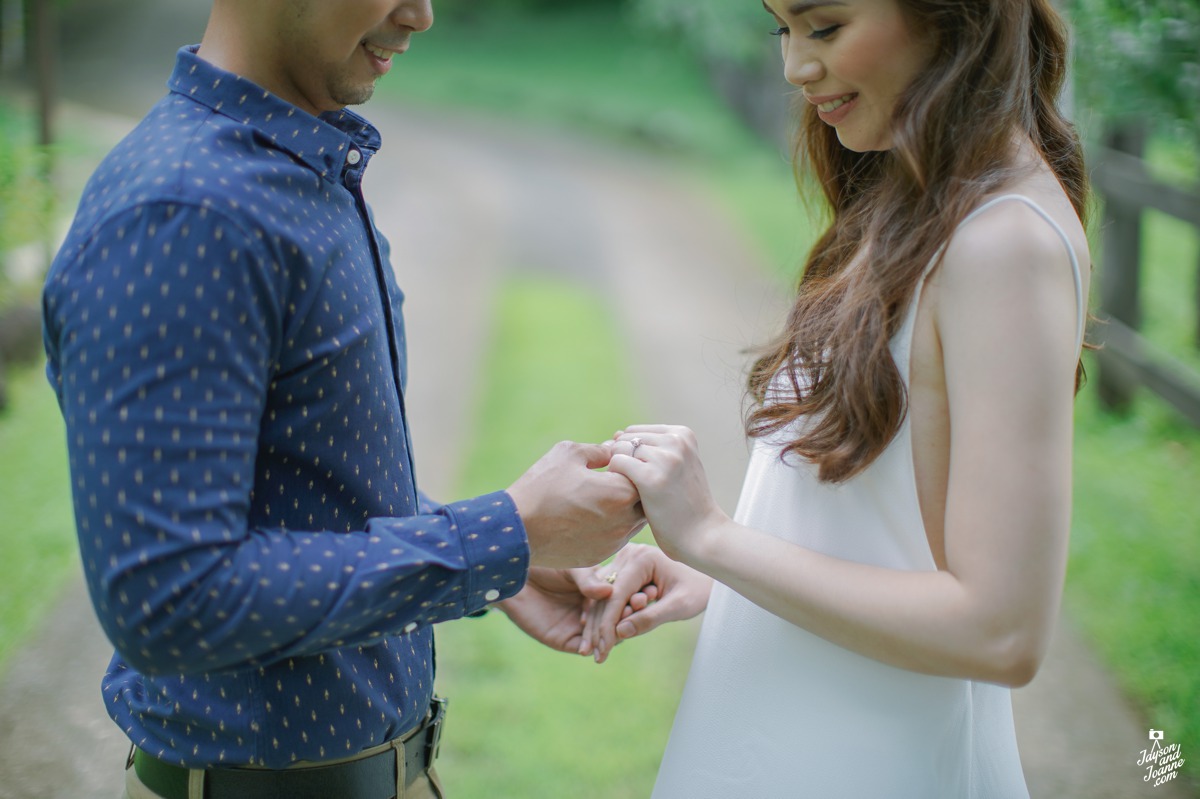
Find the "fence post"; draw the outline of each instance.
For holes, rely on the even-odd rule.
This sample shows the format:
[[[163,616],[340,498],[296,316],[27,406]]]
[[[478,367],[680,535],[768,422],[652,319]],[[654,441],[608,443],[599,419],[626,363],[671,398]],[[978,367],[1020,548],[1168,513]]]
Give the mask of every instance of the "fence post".
[[[39,144],[47,146],[54,142],[54,120],[56,100],[56,61],[59,49],[56,20],[55,0],[32,0],[33,57],[37,89],[39,126]]]
[[[1100,303],[1102,314],[1118,320],[1134,331],[1140,329],[1141,313],[1139,284],[1140,276],[1142,209],[1137,203],[1124,201],[1111,191],[1104,197],[1103,262],[1100,277]],[[1102,349],[1099,357],[1098,392],[1101,402],[1110,409],[1126,409],[1132,400],[1137,380],[1117,359],[1106,357]],[[1104,135],[1104,144],[1108,149],[1143,158],[1146,140],[1145,126],[1127,123],[1114,125]]]

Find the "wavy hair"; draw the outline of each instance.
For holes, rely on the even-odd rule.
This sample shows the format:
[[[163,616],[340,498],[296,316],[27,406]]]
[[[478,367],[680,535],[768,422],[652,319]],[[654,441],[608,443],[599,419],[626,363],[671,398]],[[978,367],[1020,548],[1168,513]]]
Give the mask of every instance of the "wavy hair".
[[[810,252],[783,332],[762,350],[749,373],[746,433],[753,438],[777,434],[803,416],[797,438],[783,446],[782,459],[794,454],[816,464],[820,481],[842,482],[865,470],[896,435],[907,412],[908,392],[888,348],[926,268],[966,215],[1015,174],[1011,156],[1013,131],[1025,132],[1061,182],[1081,221],[1086,221],[1087,177],[1077,134],[1056,106],[1067,68],[1067,31],[1049,0],[898,0],[911,28],[932,37],[932,60],[898,99],[893,115],[892,151],[858,153],[842,147],[833,128],[820,121],[813,107],[805,102],[794,147],[797,173],[806,167],[820,184],[833,220]],[[854,255],[869,249],[870,258],[849,270]]]

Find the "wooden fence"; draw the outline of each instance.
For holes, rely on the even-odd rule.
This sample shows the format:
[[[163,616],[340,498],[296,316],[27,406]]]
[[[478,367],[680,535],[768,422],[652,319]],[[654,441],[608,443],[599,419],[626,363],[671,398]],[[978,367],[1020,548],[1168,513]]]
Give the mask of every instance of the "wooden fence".
[[[1103,146],[1089,153],[1093,186],[1105,199],[1098,318],[1091,337],[1102,346],[1098,353],[1098,390],[1102,403],[1111,408],[1127,408],[1138,385],[1157,393],[1193,424],[1200,427],[1200,376],[1139,335],[1143,314],[1140,298],[1143,211],[1152,209],[1188,223],[1200,233],[1200,193],[1186,191],[1151,178],[1142,159],[1146,141],[1145,132],[1133,127],[1114,128],[1105,138]],[[1190,291],[1197,310],[1196,346],[1200,347],[1200,263],[1197,264],[1197,280],[1190,286],[1181,286],[1179,291]]]

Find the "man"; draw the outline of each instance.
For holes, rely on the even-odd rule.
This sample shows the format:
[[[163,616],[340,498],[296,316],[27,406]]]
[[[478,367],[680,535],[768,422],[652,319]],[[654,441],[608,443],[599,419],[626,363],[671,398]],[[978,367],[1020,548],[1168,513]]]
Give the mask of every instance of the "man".
[[[103,683],[106,705],[134,744],[126,779],[129,797],[331,797],[364,799],[442,795],[432,766],[442,714],[433,696],[432,625],[500,604],[523,629],[556,649],[579,650],[581,590],[598,599],[610,589],[594,579],[578,588],[561,568],[596,563],[620,547],[641,523],[635,491],[625,478],[602,471],[610,450],[567,443],[557,446],[506,491],[438,507],[418,493],[404,406],[405,334],[387,243],[375,228],[361,190],[363,173],[380,142],[376,130],[343,106],[364,102],[415,33],[433,24],[429,0],[216,0],[200,47],[181,50],[166,96],[103,163],[85,191],[74,225],[48,276],[44,301],[49,374],[65,417],[82,560],[93,602],[116,652]]]

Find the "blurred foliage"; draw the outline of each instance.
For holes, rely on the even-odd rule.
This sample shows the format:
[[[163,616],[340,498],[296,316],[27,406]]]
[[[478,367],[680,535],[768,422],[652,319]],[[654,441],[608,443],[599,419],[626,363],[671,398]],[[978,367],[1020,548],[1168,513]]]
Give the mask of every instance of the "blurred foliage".
[[[1161,131],[1189,136],[1193,141],[1200,140],[1200,2],[1196,0],[1058,0],[1058,6],[1070,18],[1075,34],[1075,61],[1077,88],[1081,105],[1107,120],[1135,115],[1154,120]],[[746,0],[629,0],[634,16],[656,28],[679,36],[701,55],[751,62],[763,58],[763,34],[774,25],[758,3]]]
[[[46,176],[50,155],[35,143],[34,123],[31,116],[0,100],[0,309],[14,300],[14,292],[4,268],[7,253],[19,246],[44,239],[50,230],[55,206],[54,190]]]
[[[1072,22],[1075,34],[1076,87],[1081,104],[1106,120],[1135,118],[1148,121],[1155,130],[1200,142],[1200,3],[1195,0],[1062,0],[1062,7]]]
[[[702,56],[736,60],[745,63],[757,62],[764,57],[764,41],[768,32],[777,27],[761,5],[747,0],[629,0],[635,19],[653,28],[677,35]]]
[[[547,13],[552,12],[569,12],[591,8],[617,8],[625,5],[627,0],[492,0],[484,5],[477,0],[439,0],[435,5],[435,10],[440,16],[461,19],[477,19],[484,15],[492,16],[508,11]]]

